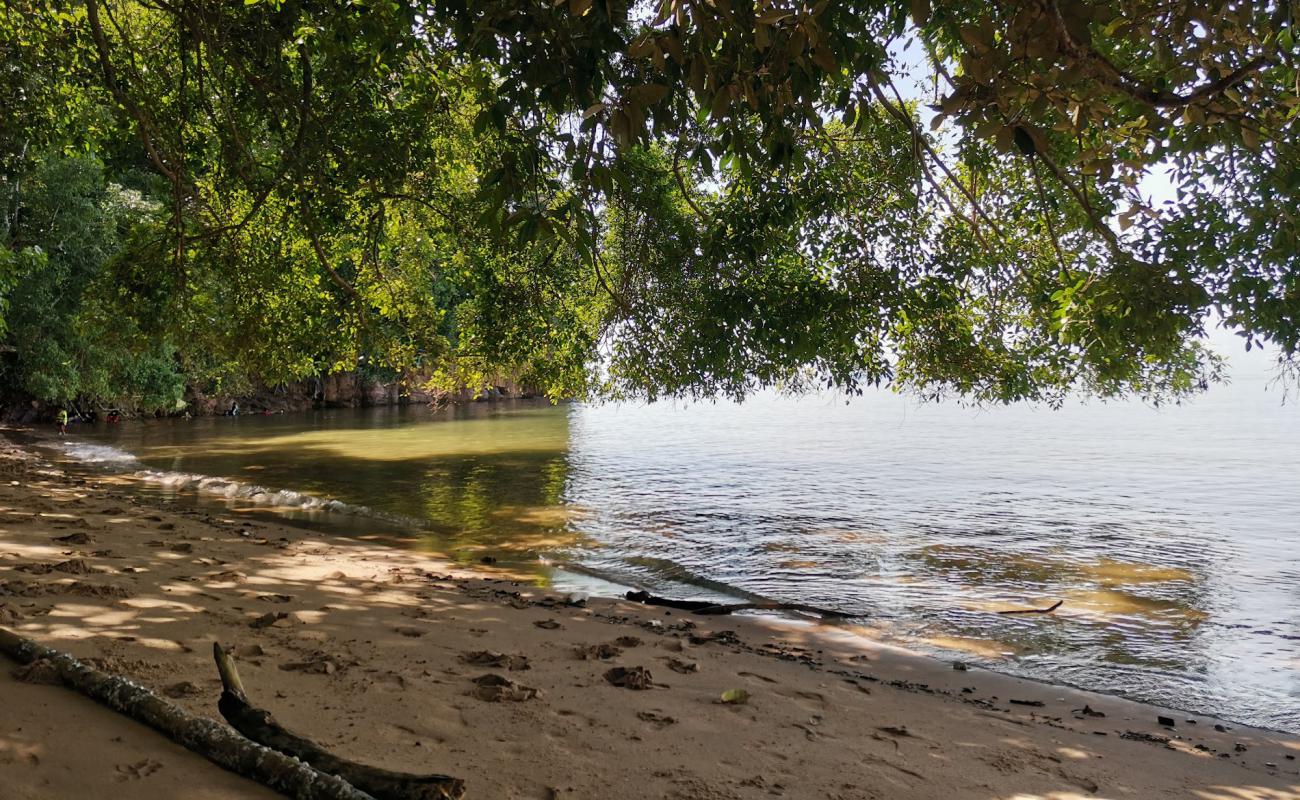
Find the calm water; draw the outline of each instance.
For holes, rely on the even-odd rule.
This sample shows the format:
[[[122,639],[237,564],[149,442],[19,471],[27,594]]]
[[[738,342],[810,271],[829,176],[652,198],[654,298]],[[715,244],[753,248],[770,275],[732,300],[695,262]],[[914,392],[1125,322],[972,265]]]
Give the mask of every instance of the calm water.
[[[312,415],[162,422],[77,432],[77,455],[118,461],[117,468],[151,471],[154,484],[168,493],[219,492],[235,503],[292,506],[296,514],[357,529],[418,529],[427,545],[470,562],[489,554],[553,579],[549,563],[574,563],[619,582],[681,596],[721,592],[814,603],[854,612],[896,641],[1009,671],[1281,729],[1300,730],[1300,408],[1249,380],[1179,408],[1156,410],[1133,404],[1078,405],[1058,411],[1020,407],[979,411],[950,405],[926,406],[882,392],[859,399],[761,397],[744,405],[628,406],[478,405],[436,413],[423,409],[320,412]],[[1066,602],[1053,616],[1004,617],[990,610],[1057,600]],[[323,496],[370,510],[365,516],[308,508]],[[302,494],[267,495],[255,487],[290,489]]]

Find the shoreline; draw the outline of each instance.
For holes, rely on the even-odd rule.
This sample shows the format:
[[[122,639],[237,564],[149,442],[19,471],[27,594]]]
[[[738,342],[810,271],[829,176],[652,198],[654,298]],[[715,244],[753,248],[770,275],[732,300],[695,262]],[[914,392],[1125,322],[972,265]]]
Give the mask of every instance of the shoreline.
[[[10,446],[0,457],[0,625],[135,678],[195,713],[216,717],[216,673],[207,655],[214,640],[233,645],[252,697],[290,727],[352,758],[399,770],[448,773],[467,780],[470,797],[895,797],[1044,798],[1105,797],[1300,798],[1300,737],[1188,715],[1109,696],[952,664],[867,639],[849,627],[763,617],[698,617],[601,597],[577,607],[505,570],[465,570],[436,555],[382,546],[374,536],[343,537],[221,511],[177,507],[134,492],[110,475],[95,481],[41,468],[22,447]],[[18,730],[0,738],[0,779],[23,797],[68,797],[117,785],[133,797],[168,797],[201,785],[203,798],[273,796],[66,689],[16,683],[8,661],[0,672],[0,699]],[[495,673],[541,692],[523,702],[486,702],[469,694],[473,676]],[[655,687],[641,692],[609,685],[603,674],[617,666],[651,669]],[[484,650],[527,657],[530,670],[510,670],[466,663],[467,654]],[[577,658],[576,648],[629,638],[611,660]],[[731,688],[750,693],[743,706],[715,702]]]
[[[402,548],[411,531],[430,532],[423,520],[385,512],[320,495],[221,476],[159,470],[145,466],[126,451],[90,440],[82,442],[93,451],[110,450],[113,458],[59,446],[64,440],[31,428],[0,428],[0,434],[51,455],[57,467],[91,480],[104,477],[107,472],[131,482],[157,502],[156,490],[185,497],[184,504],[214,513],[235,513],[326,535],[350,536],[358,527],[381,526],[394,533],[392,546]],[[830,624],[856,626],[856,631],[879,644],[946,663],[963,659],[980,668],[1047,685],[1078,689],[1173,710],[1185,716],[1209,716],[1242,726],[1300,734],[1300,728],[1275,726],[1245,719],[1219,716],[1213,708],[1198,709],[1103,688],[1096,688],[1060,677],[1054,679],[1032,674],[1018,674],[1010,665],[976,649],[929,647],[891,638],[887,631],[873,626],[870,616],[848,618],[857,622]],[[620,599],[626,591],[645,588],[583,563],[544,559],[549,575],[531,569],[531,561],[512,557],[499,550],[485,549],[502,568],[528,571],[527,581],[541,585],[547,578],[564,577],[555,583],[571,590]],[[702,591],[715,598],[741,602],[765,602],[771,599],[733,587],[701,579],[682,582],[680,595],[671,587],[660,587],[669,596],[698,596]],[[463,547],[454,560],[471,568],[477,565],[466,561]],[[754,615],[790,619],[790,614],[758,612]],[[148,424],[156,420],[130,420],[123,424]],[[495,402],[531,403],[541,401],[522,399]],[[808,618],[792,616],[796,624]],[[114,473],[110,465],[118,465],[121,469]]]

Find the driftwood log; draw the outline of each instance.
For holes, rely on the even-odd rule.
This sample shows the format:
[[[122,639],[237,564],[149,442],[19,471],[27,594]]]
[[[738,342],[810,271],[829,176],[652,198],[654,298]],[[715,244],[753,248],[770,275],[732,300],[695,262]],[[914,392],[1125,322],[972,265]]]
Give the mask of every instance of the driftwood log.
[[[306,762],[319,771],[337,776],[377,800],[460,800],[465,794],[464,781],[453,777],[439,774],[415,775],[395,772],[353,762],[331,754],[315,743],[286,729],[268,712],[250,704],[232,658],[219,644],[214,643],[214,657],[224,688],[218,703],[219,711],[235,730],[254,742]]]
[[[708,601],[678,600],[656,596],[644,591],[630,591],[625,594],[626,599],[644,604],[672,608],[700,615],[726,615],[737,611],[754,610],[793,611],[818,615],[823,617],[846,618],[852,615],[837,611],[808,605],[793,603],[753,603],[721,604]]]
[[[217,721],[193,715],[129,679],[104,672],[82,662],[66,653],[39,644],[0,627],[0,652],[23,665],[45,661],[63,685],[158,731],[179,744],[224,768],[297,800],[373,800],[370,796],[338,777],[325,773],[283,753],[250,741]]]

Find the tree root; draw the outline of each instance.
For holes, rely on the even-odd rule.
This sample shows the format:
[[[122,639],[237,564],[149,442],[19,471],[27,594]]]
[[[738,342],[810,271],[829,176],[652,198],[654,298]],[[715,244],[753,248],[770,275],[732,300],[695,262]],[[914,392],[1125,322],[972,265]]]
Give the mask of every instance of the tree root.
[[[214,643],[214,657],[224,688],[218,704],[219,711],[234,729],[252,741],[307,763],[317,770],[338,777],[377,800],[460,800],[465,794],[464,781],[442,774],[417,775],[394,772],[343,759],[328,752],[315,743],[286,729],[268,712],[250,704],[232,658],[219,644]]]
[[[226,769],[298,800],[374,800],[370,796],[339,777],[321,771],[290,756],[249,740],[216,721],[193,715],[127,678],[106,673],[81,662],[66,653],[45,647],[0,627],[0,652],[23,665],[43,661],[63,685],[154,729],[181,745]]]

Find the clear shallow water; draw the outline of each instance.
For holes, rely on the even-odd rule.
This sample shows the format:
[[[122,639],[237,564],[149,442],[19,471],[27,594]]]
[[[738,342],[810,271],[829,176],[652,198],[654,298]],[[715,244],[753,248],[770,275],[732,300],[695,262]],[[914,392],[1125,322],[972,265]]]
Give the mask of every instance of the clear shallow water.
[[[626,406],[477,405],[436,413],[421,409],[322,412],[314,415],[171,421],[76,431],[72,454],[142,471],[167,494],[216,493],[237,504],[288,507],[288,513],[320,521],[421,532],[418,541],[472,563],[486,554],[550,575],[544,560],[585,566],[610,579],[676,595],[722,592],[812,603],[858,613],[883,634],[912,646],[1048,681],[1067,683],[1269,727],[1300,731],[1300,408],[1254,381],[1239,381],[1184,407],[1156,410],[1132,404],[1094,404],[1055,411],[1020,407],[978,411],[951,405],[926,406],[881,392],[858,399],[761,397],[744,405]],[[1048,603],[1066,601],[1055,615],[998,616],[992,610]]]

